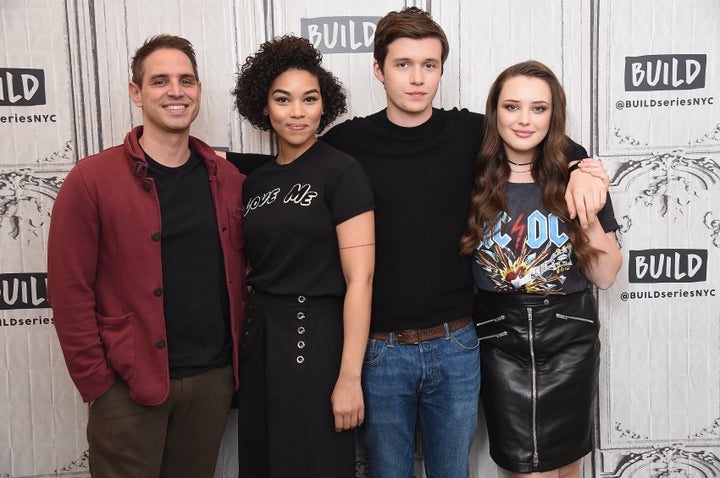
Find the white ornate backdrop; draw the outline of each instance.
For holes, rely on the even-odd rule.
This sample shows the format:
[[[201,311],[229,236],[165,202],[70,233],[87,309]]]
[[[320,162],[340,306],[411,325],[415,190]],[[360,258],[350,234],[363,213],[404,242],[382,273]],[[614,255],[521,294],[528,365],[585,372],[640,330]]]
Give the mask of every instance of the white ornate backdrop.
[[[490,82],[507,65],[533,57],[551,66],[565,85],[569,101],[570,135],[603,161],[610,172],[624,264],[615,287],[600,295],[603,349],[595,452],[584,460],[585,477],[720,477],[720,267],[720,50],[720,2],[714,0],[456,0],[452,1],[326,0],[0,0],[0,427],[0,478],[88,476],[84,432],[86,409],[69,380],[54,333],[45,295],[45,243],[53,199],[66,173],[78,159],[118,143],[141,118],[127,94],[129,57],[147,36],[162,32],[189,37],[198,51],[204,100],[192,133],[217,147],[249,152],[273,152],[270,136],[258,133],[236,116],[230,94],[237,66],[267,38],[289,32],[309,37],[325,52],[325,65],[347,85],[351,106],[347,116],[370,114],[384,106],[384,91],[371,74],[373,23],[387,12],[412,4],[429,10],[448,33],[451,49],[436,105],[482,111]],[[486,437],[481,425],[472,453],[472,477],[506,477],[488,458]],[[216,477],[236,476],[235,426],[230,418]],[[419,450],[416,476],[423,477]]]

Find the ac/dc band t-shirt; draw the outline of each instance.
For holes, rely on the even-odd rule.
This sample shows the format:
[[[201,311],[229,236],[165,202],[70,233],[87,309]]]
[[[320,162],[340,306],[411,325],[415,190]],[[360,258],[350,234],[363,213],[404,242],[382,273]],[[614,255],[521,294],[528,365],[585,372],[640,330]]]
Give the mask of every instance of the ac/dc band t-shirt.
[[[473,272],[477,287],[481,290],[496,292],[520,292],[542,294],[568,294],[586,289],[591,284],[574,263],[572,246],[564,223],[544,207],[541,186],[536,183],[507,183],[505,196],[508,209],[493,230],[493,234],[489,236],[477,246],[473,256]],[[612,232],[618,228],[609,194],[605,205],[598,215],[598,219],[605,232]]]

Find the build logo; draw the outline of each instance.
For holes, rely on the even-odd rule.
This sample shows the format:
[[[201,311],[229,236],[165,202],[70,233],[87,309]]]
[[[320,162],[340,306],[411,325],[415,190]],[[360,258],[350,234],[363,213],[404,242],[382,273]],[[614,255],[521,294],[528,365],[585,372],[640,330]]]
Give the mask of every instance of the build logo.
[[[22,69],[0,68],[0,106],[31,106],[46,105],[46,100],[44,70],[38,69]]]
[[[689,283],[707,281],[707,271],[708,251],[695,249],[650,249],[629,251],[629,259],[628,270],[630,283]]]
[[[353,53],[372,52],[375,29],[380,17],[356,16],[342,16],[336,17],[301,18],[301,35],[308,40],[322,53]]]
[[[673,54],[671,55],[650,55],[625,58],[625,91],[667,91],[700,89],[705,87],[707,54]]]
[[[47,273],[16,273],[14,274],[0,274],[0,310],[21,309],[47,308],[49,305],[47,299]]]

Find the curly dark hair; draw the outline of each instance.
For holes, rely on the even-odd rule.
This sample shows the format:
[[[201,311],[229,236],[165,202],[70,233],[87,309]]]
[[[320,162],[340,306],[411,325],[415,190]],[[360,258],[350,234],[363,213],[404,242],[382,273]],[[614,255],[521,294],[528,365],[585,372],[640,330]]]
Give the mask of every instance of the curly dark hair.
[[[263,113],[267,106],[269,89],[276,78],[287,70],[294,69],[307,71],[318,79],[323,107],[323,112],[317,132],[319,133],[340,115],[347,111],[346,96],[338,79],[321,66],[322,55],[307,39],[289,35],[285,35],[263,43],[254,55],[248,56],[237,77],[233,94],[236,100],[235,104],[239,114],[245,118],[254,126],[265,131],[272,129],[269,117]]]

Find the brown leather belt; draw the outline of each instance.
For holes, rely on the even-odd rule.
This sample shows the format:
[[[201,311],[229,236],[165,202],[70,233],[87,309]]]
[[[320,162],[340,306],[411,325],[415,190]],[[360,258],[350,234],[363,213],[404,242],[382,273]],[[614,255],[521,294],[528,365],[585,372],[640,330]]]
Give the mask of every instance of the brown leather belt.
[[[369,335],[370,338],[388,341],[391,333],[393,334],[393,341],[402,344],[417,344],[422,341],[436,339],[445,336],[445,330],[444,323],[424,329],[410,329],[394,332],[371,332]],[[452,332],[461,329],[472,322],[471,316],[462,318],[447,322],[449,332]]]

